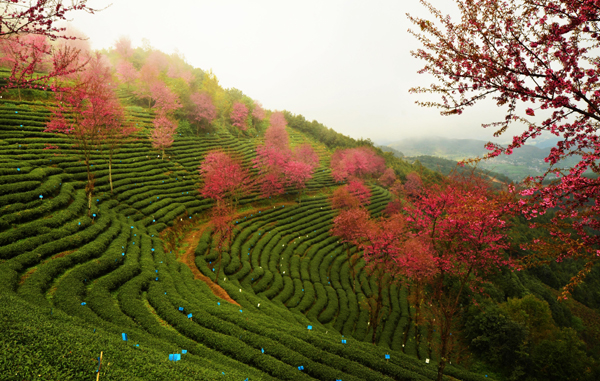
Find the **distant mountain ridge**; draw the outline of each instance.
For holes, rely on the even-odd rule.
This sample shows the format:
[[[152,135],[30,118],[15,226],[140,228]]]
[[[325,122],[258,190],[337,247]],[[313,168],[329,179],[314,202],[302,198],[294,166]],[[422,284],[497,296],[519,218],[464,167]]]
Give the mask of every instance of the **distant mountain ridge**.
[[[409,157],[424,155],[436,156],[454,160],[461,160],[467,158],[479,157],[484,155],[489,152],[485,148],[486,141],[474,139],[452,139],[441,137],[429,137],[427,138],[410,138],[388,144],[387,147],[394,149]],[[512,156],[527,159],[539,159],[543,160],[549,152],[549,147],[541,148],[530,145],[526,145],[514,151]]]
[[[458,161],[469,158],[482,157],[489,152],[485,147],[486,141],[474,139],[453,139],[441,137],[429,137],[425,138],[409,138],[388,144],[389,148],[399,152],[406,157],[431,156]],[[528,176],[542,175],[549,166],[544,160],[548,155],[551,147],[555,145],[555,138],[538,142],[539,146],[526,145],[514,150],[513,155],[503,155],[480,163],[479,166],[484,169],[495,171],[507,176],[514,181],[519,181]],[[573,165],[577,160],[569,158],[563,165]]]

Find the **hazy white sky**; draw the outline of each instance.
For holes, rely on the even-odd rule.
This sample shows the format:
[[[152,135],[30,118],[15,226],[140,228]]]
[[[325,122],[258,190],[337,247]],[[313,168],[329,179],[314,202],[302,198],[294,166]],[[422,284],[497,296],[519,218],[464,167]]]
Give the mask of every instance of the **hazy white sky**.
[[[294,1],[280,0],[172,0],[168,2],[151,0],[114,0],[108,9],[93,15],[74,13],[73,25],[89,36],[94,49],[109,48],[120,35],[130,36],[134,46],[141,46],[143,37],[148,39],[153,47],[170,54],[177,49],[191,65],[205,70],[212,69],[224,88],[236,87],[271,110],[288,110],[309,120],[316,120],[337,131],[356,138],[369,138],[376,142],[389,142],[408,137],[431,135],[459,138],[476,138],[491,141],[493,131],[483,129],[480,124],[497,120],[504,114],[490,103],[469,109],[462,116],[442,117],[436,109],[419,107],[413,102],[424,95],[408,94],[409,87],[430,85],[431,77],[417,74],[424,62],[410,56],[410,51],[418,48],[418,41],[406,31],[412,27],[405,14],[428,16],[427,10],[416,0],[373,0],[369,1],[313,0]],[[430,0],[435,6],[454,13],[452,0]],[[90,0],[88,4],[100,9],[109,4],[108,0]]]

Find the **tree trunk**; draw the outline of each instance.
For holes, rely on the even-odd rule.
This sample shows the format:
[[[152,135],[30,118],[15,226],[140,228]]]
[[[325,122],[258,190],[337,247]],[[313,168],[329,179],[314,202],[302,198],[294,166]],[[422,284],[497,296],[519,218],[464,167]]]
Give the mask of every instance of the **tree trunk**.
[[[412,317],[410,314],[410,312],[408,312],[408,320],[406,325],[404,329],[403,342],[402,350],[404,354],[405,353],[406,348],[406,345],[408,341],[409,333],[410,326],[412,322]]]
[[[109,165],[109,180],[111,192],[111,194],[114,194],[113,184],[112,177],[112,160],[109,160],[108,167]]]
[[[164,157],[165,153],[163,152],[165,152],[163,148],[162,153],[161,161],[162,160],[164,160]]]
[[[353,292],[355,292],[355,284],[354,273],[354,269],[351,262],[350,248],[350,244],[349,243],[345,243],[346,247],[346,252],[351,273],[352,278],[351,281]]]
[[[380,315],[382,307],[382,279],[383,278],[382,274],[378,274],[378,293],[376,301],[375,312],[373,321],[372,326],[373,330],[372,339],[372,344],[376,345],[376,332],[378,327]]]
[[[415,329],[415,338],[417,347],[419,347],[421,341],[420,326],[420,318],[421,296],[421,283],[417,280],[416,284],[415,293],[415,323],[414,321]]]
[[[88,193],[88,216],[91,217],[91,208],[92,198],[92,194],[90,190]]]
[[[443,375],[444,370],[447,362],[448,342],[449,334],[449,329],[448,325],[449,325],[448,319],[444,316],[444,321],[440,323],[440,336],[441,340],[440,359],[438,364],[438,368],[437,381],[442,381]]]
[[[437,381],[442,381],[443,377],[444,370],[446,365],[446,361],[445,358],[441,358],[439,364],[438,363],[438,368]]]
[[[87,170],[88,180],[86,185],[85,190],[88,200],[88,216],[91,217],[91,211],[92,197],[94,186],[94,176],[91,172],[90,162],[89,158],[85,157],[85,162]]]
[[[216,276],[216,282],[215,282],[218,286],[219,281],[220,269],[221,269],[222,257],[222,252],[223,248],[221,247],[219,250],[219,265]]]

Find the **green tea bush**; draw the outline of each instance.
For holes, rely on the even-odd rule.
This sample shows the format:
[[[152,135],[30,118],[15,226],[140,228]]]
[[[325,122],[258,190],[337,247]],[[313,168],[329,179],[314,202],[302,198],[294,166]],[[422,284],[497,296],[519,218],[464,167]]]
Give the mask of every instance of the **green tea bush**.
[[[307,318],[312,321],[318,322],[317,318],[321,313],[326,306],[328,302],[327,293],[325,289],[321,283],[317,282],[313,282],[313,285],[315,293],[315,301],[310,308],[306,314]]]
[[[0,247],[0,258],[6,259],[25,252],[33,250],[37,247],[44,244],[50,244],[60,238],[67,236],[84,227],[90,223],[89,218],[84,218],[76,222],[72,220],[67,225],[66,221],[70,220],[81,213],[87,202],[85,195],[83,191],[77,191],[74,202],[65,210],[58,213],[57,220],[63,225],[60,229],[56,229],[25,240],[17,241],[10,238],[13,232],[11,230],[1,233],[0,235],[5,236],[11,243]],[[41,225],[45,222],[37,220],[31,224]]]
[[[338,307],[340,306],[340,302],[338,301],[337,292],[333,287],[329,286],[324,286],[327,293],[326,302],[327,300],[326,308],[318,316],[318,320],[323,324],[330,323],[338,312]]]

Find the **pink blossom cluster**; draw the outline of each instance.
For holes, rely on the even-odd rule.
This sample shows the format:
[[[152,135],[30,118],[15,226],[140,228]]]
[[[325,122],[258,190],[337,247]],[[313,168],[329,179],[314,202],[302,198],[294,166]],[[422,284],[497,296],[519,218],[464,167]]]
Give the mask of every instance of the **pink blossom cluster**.
[[[203,197],[210,198],[220,201],[227,199],[231,200],[240,197],[247,192],[251,186],[250,176],[240,163],[224,152],[219,150],[208,152],[199,168],[199,173],[205,185],[199,190]]]
[[[385,169],[385,160],[375,152],[372,148],[366,147],[360,147],[348,149],[338,150],[332,155],[331,162],[332,175],[335,181],[341,181],[350,177],[355,177],[364,178],[370,176],[376,176],[382,173]]]
[[[311,178],[314,168],[318,166],[319,162],[318,156],[310,144],[303,144],[292,150],[289,145],[289,137],[285,128],[286,122],[282,113],[276,112],[271,115],[271,124],[265,134],[265,142],[257,147],[257,156],[253,161],[260,174],[261,196],[266,197],[283,194],[286,186],[291,186],[300,191],[306,187],[306,182]]]

